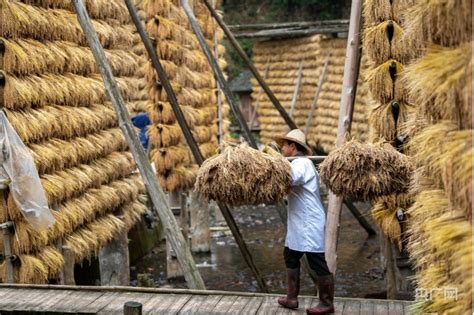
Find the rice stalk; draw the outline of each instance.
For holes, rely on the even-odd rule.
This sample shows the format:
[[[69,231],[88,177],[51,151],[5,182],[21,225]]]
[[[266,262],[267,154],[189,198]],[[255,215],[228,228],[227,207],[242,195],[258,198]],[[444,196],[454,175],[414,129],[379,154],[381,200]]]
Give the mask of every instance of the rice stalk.
[[[376,203],[373,207],[371,211],[372,216],[376,223],[387,237],[398,246],[399,250],[403,249],[402,248],[401,236],[401,227],[399,222],[397,218],[397,208],[386,208],[382,203]]]
[[[408,149],[416,162],[421,174],[432,174],[439,179],[441,186],[446,192],[451,205],[455,208],[465,211],[466,218],[470,218],[472,215],[471,203],[472,205],[472,158],[474,154],[474,150],[472,147],[472,130],[458,130],[455,124],[448,122],[444,122],[427,127],[410,141]],[[421,191],[424,187],[422,182],[414,182],[414,186],[413,190],[417,192]]]
[[[397,137],[405,135],[403,127],[413,114],[414,108],[411,104],[396,103],[397,108],[394,108],[393,103],[389,104],[383,104],[373,108],[369,118],[369,123],[373,133],[372,137],[375,143],[376,142],[383,139],[390,142],[394,142]],[[394,111],[398,111],[397,121],[395,122]]]
[[[182,142],[183,135],[180,126],[177,124],[168,125],[159,123],[157,124],[152,124],[148,129],[147,133],[150,137],[150,141],[154,144],[155,147],[167,147],[174,146]]]
[[[44,248],[41,252],[39,252],[36,256],[39,260],[43,262],[48,271],[49,278],[56,279],[60,277],[61,269],[64,264],[64,259],[61,253],[54,247],[49,246]]]
[[[32,283],[37,284],[43,284],[47,283],[48,279],[48,270],[41,260],[33,256],[27,255],[19,255],[20,264],[19,271],[19,275],[18,279],[19,283],[26,284]]]
[[[404,68],[402,64],[392,58],[384,63],[371,69],[367,73],[367,80],[370,91],[375,100],[381,103],[388,103],[394,100],[397,100],[401,102],[407,102],[407,97],[403,89],[403,85],[399,84],[397,78]],[[395,86],[396,82],[399,89]]]
[[[366,25],[371,26],[375,25],[381,22],[392,19],[392,8],[390,0],[365,0],[363,6],[363,13],[365,20]]]
[[[190,154],[187,148],[183,144],[167,147],[163,147],[159,149],[152,149],[151,154],[152,159],[154,162],[158,173],[163,173],[171,170],[177,167],[181,164],[189,163],[190,159]]]
[[[378,197],[395,193],[402,193],[407,192],[409,186],[412,169],[412,164],[408,157],[395,150],[391,145],[382,143],[367,144],[363,144],[355,140],[351,140],[329,154],[325,161],[319,165],[321,180],[337,195],[354,200],[372,200]]]
[[[471,41],[471,19],[472,5],[471,1],[465,0],[444,0],[440,1],[430,0],[421,0],[409,8],[406,13],[406,28],[409,34],[411,41],[411,47],[420,49],[426,47],[427,44],[432,43],[443,46],[454,47]]]
[[[438,47],[434,47],[428,50],[424,57],[406,68],[403,75],[403,82],[415,103],[419,106],[420,113],[429,121],[451,120],[457,122],[460,129],[472,129],[472,115],[471,111],[472,95],[472,90],[470,85],[472,73],[472,66],[470,42],[454,49]]]

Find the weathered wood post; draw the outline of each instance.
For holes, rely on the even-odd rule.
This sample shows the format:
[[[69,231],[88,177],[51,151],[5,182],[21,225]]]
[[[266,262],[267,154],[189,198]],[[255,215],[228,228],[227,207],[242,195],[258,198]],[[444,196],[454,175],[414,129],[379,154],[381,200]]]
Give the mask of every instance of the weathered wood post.
[[[142,313],[142,304],[138,302],[131,301],[124,303],[124,315],[141,315]]]
[[[104,81],[105,87],[115,109],[120,126],[141,174],[150,197],[163,225],[165,233],[173,248],[184,272],[185,278],[189,288],[196,289],[205,289],[204,283],[192,257],[189,246],[183,236],[180,232],[179,227],[170,209],[164,193],[158,183],[142,146],[136,134],[123,99],[101,45],[87,13],[82,0],[73,0],[78,19],[91,49]]]
[[[177,259],[177,256],[171,245],[167,239],[166,244],[166,255],[167,277],[169,279],[181,277],[184,275],[182,270]],[[185,211],[182,206],[182,194],[180,190],[178,191],[170,192],[168,196],[170,207],[181,230],[183,232],[184,221],[182,217]],[[185,233],[183,235],[187,241]]]
[[[192,252],[197,253],[201,253],[210,252],[211,246],[210,230],[209,221],[209,206],[207,202],[198,194],[194,192],[190,192],[187,208],[189,209],[189,213],[190,231],[189,235],[191,244],[191,248]]]
[[[130,285],[130,265],[128,243],[128,237],[126,229],[117,234],[113,240],[109,242],[99,250],[98,259],[99,257],[100,280],[102,286],[126,286]]]
[[[293,119],[294,119],[294,113],[299,95],[301,85],[303,76],[303,61],[300,61],[299,70],[298,68],[296,83],[295,82],[295,87],[290,108],[289,116]]]
[[[361,0],[352,1],[350,24],[347,45],[341,100],[337,136],[336,147],[340,147],[344,143],[346,132],[350,130],[353,107],[353,99],[355,96],[355,88],[357,81],[358,64],[360,60],[358,56],[359,53],[360,39]],[[337,265],[337,244],[339,229],[340,214],[343,200],[342,197],[336,196],[333,192],[329,191],[328,203],[328,207],[325,248],[328,267],[335,274]]]
[[[305,126],[304,133],[306,135],[308,135],[313,119],[314,113],[316,109],[317,104],[322,87],[325,81],[325,78],[327,71],[330,59],[330,52],[327,56],[324,64],[322,73],[321,73],[316,92],[312,103],[311,106],[310,112],[309,112]]]

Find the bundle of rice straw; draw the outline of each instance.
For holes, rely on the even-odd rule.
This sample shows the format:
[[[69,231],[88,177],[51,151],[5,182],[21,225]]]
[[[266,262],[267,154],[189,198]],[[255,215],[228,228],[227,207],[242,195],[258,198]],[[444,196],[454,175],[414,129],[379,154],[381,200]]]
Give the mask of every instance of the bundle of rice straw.
[[[222,153],[208,159],[204,162],[199,170],[195,186],[195,191],[201,194],[204,198],[219,201],[227,204],[231,206],[246,205],[254,205],[264,203],[271,203],[280,201],[289,194],[292,182],[291,166],[283,157],[268,147],[265,153],[254,149],[245,144],[242,144],[235,147],[229,146],[225,147]]]
[[[363,144],[356,140],[351,140],[336,150],[330,153],[323,163],[319,165],[321,179],[335,194],[355,200],[372,200],[378,197],[396,193],[403,193],[408,190],[412,171],[412,165],[408,157],[395,150],[390,144],[381,142]]]

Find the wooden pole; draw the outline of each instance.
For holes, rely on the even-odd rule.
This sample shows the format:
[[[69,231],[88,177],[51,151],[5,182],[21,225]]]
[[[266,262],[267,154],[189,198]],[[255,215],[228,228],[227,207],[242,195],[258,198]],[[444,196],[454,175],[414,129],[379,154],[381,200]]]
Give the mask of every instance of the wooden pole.
[[[221,88],[218,81],[216,79],[216,94],[217,98],[218,114],[218,134],[219,136],[218,141],[219,145],[222,145],[224,139],[223,132],[223,125],[222,104],[222,99]],[[218,48],[219,46],[217,32],[215,32],[214,35],[214,54],[216,59],[218,60],[219,58]],[[212,2],[213,8],[215,5],[215,0],[213,0],[213,4]],[[252,125],[249,126],[252,127]]]
[[[244,61],[247,66],[253,74],[271,101],[287,124],[291,129],[295,129],[298,127],[295,123],[290,117],[273,93],[260,74],[241,47],[235,38],[232,33],[224,22],[207,0],[202,0],[214,18],[223,30],[229,40],[240,56]],[[182,5],[187,0],[181,0]]]
[[[336,147],[340,147],[344,143],[346,132],[350,128],[351,122],[350,118],[353,110],[352,102],[353,96],[357,82],[356,76],[357,64],[360,60],[358,56],[359,52],[360,38],[361,0],[352,0],[350,23],[346,54],[341,101],[337,134]],[[335,273],[337,266],[337,243],[339,230],[340,214],[343,200],[341,196],[336,196],[333,192],[329,191],[328,202],[328,210],[326,232],[325,249],[328,266],[331,272]]]
[[[292,99],[289,116],[293,119],[294,117],[294,111],[296,107],[297,100],[299,95],[300,88],[302,80],[303,68],[303,61],[301,61],[299,67],[299,69],[297,73],[297,77],[295,87],[294,93]]]
[[[141,315],[142,313],[142,304],[138,302],[131,301],[124,303],[124,310],[123,314],[126,315]]]
[[[256,118],[260,104],[261,99],[263,90],[261,86],[257,95],[256,103],[252,115],[249,126],[251,127],[249,128],[253,128]],[[270,63],[270,59],[267,59],[266,66],[265,65],[264,79],[266,79],[268,74]]]
[[[304,133],[306,135],[308,135],[309,130],[311,126],[314,114],[319,97],[322,87],[324,83],[329,63],[330,57],[330,53],[329,53],[326,58],[323,68],[323,72],[321,73],[316,93],[313,101],[311,107],[306,123]]]
[[[244,137],[251,147],[257,149],[257,146],[249,128],[243,115],[239,108],[232,98],[232,94],[225,79],[221,70],[220,70],[216,60],[212,54],[207,44],[203,34],[197,22],[193,12],[187,0],[179,0],[187,16],[191,26],[206,57],[213,71],[215,76],[219,83],[221,87],[225,97],[231,108],[233,113],[238,121],[242,132]],[[209,7],[212,9],[212,6]]]
[[[367,232],[370,235],[375,235],[377,234],[375,230],[373,229],[369,223],[355,206],[352,202],[348,200],[343,200],[344,203],[349,210],[354,216],[360,224]]]
[[[204,159],[196,142],[185,121],[173,90],[165,72],[160,63],[156,53],[148,36],[138,16],[135,8],[130,0],[125,0],[128,9],[132,19],[143,42],[149,56],[164,88],[167,93],[169,101],[182,130],[186,140],[191,149],[192,154],[198,165],[202,165]],[[223,204],[219,204],[220,209],[238,245],[244,259],[253,273],[262,292],[268,292],[265,282],[256,266],[237,225],[230,211],[227,206]],[[224,89],[224,93],[229,90],[227,85],[222,85],[226,80],[219,82]],[[206,43],[206,48],[207,56],[213,58]],[[224,79],[221,72],[217,78]],[[236,108],[239,114],[243,117],[237,106]],[[215,60],[212,59],[215,65]]]
[[[300,22],[273,23],[253,24],[233,25],[229,25],[228,28],[235,31],[248,30],[262,30],[288,28],[294,27],[299,28],[304,28],[317,26],[338,25],[343,25],[347,27],[349,24],[349,20],[321,20],[323,21]]]
[[[177,255],[185,276],[189,288],[200,289],[205,289],[204,283],[195,264],[188,245],[180,231],[177,223],[170,209],[164,193],[157,181],[141,144],[137,137],[124,101],[118,87],[102,48],[82,0],[73,0],[78,19],[91,49],[102,76],[107,91],[117,115],[120,127],[128,143],[155,209],[156,209],[164,228],[166,235]]]

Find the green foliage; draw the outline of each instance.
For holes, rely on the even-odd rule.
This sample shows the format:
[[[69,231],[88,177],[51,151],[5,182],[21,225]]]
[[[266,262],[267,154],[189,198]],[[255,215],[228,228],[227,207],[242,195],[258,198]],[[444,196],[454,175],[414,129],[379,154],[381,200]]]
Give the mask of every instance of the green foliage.
[[[244,69],[246,67],[241,57],[228,40],[224,40],[223,44],[226,50],[225,58],[227,63],[226,73],[227,73],[229,81],[233,79],[239,75]],[[252,56],[252,52],[254,41],[249,39],[238,39],[239,43],[242,48],[250,59]]]

